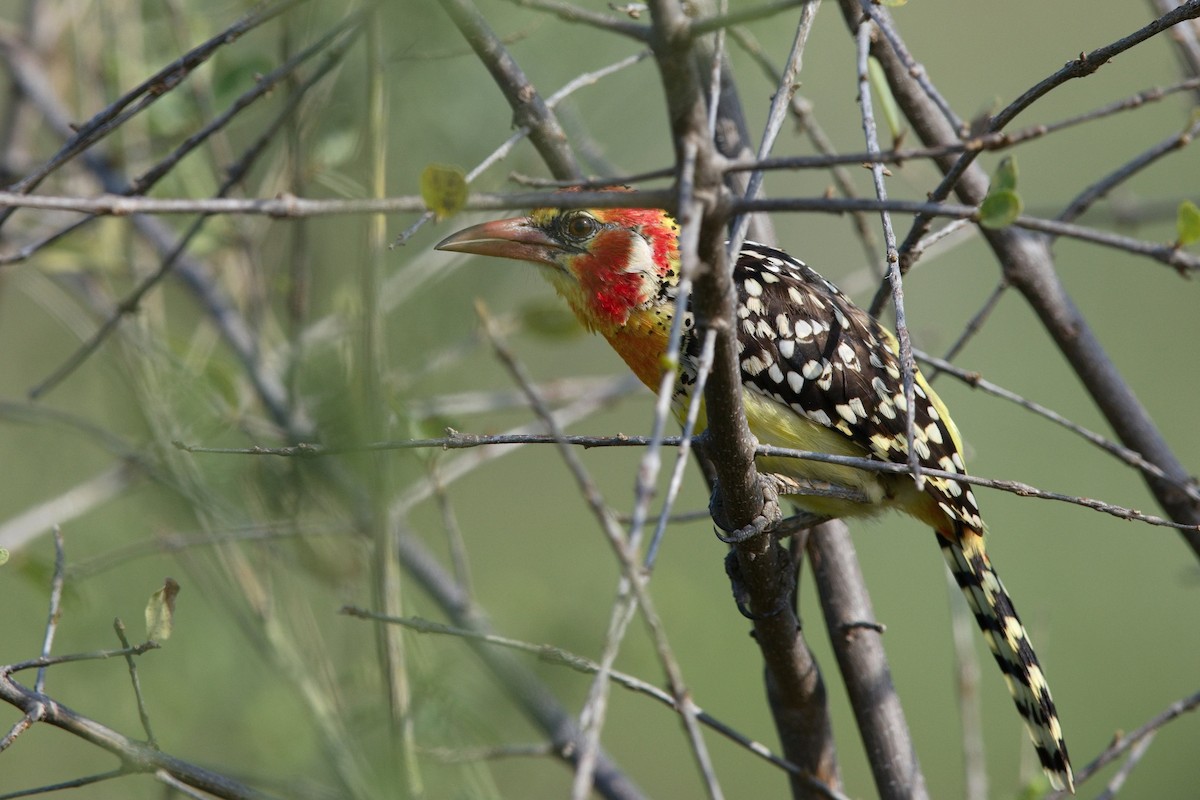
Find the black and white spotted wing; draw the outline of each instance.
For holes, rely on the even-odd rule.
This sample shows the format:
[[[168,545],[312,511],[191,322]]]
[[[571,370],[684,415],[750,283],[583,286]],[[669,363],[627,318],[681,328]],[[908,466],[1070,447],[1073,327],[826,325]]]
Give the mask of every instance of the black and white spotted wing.
[[[892,334],[847,298],[835,285],[786,253],[760,244],[748,242],[737,258],[733,278],[738,290],[737,333],[742,380],[746,388],[783,404],[817,424],[840,431],[872,457],[898,463],[907,462],[906,407],[900,365]],[[920,378],[915,385],[915,446],[922,465],[951,472],[965,471],[955,432],[928,385]],[[932,481],[932,493],[949,516],[976,528],[981,525],[976,504],[967,486],[954,481]]]

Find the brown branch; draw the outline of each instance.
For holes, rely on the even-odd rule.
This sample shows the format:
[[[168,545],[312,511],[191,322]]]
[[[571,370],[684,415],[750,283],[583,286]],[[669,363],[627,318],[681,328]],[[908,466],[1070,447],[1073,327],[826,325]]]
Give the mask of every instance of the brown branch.
[[[29,689],[13,679],[12,673],[22,665],[0,666],[0,699],[40,722],[48,723],[113,754],[120,760],[126,772],[149,773],[163,770],[187,785],[229,800],[268,800],[271,796],[231,778],[167,754],[148,744],[134,740],[77,712],[46,695]],[[36,667],[42,663],[59,663],[65,659],[38,659],[28,663]]]
[[[582,173],[568,144],[566,135],[540,95],[476,7],[468,0],[440,0],[441,5],[490,73],[512,108],[516,125],[529,128],[531,141],[555,177],[562,179],[577,179]]]
[[[650,39],[650,30],[646,25],[599,13],[558,0],[509,0],[515,5],[535,9],[553,14],[566,23],[585,24],[595,28],[623,35],[644,43]]]
[[[734,296],[731,272],[725,260],[725,224],[730,216],[717,154],[708,132],[704,77],[693,55],[689,22],[680,5],[670,0],[651,2],[654,32],[653,46],[667,100],[668,114],[680,172],[679,191],[680,248],[683,274],[694,281],[693,309],[698,326],[716,330],[714,364],[705,389],[707,428],[698,451],[714,480],[714,516],[726,530],[739,530],[731,561],[737,589],[753,617],[756,640],[763,654],[770,705],[786,757],[823,783],[836,788],[840,785],[821,676],[802,636],[791,602],[795,579],[792,561],[773,535],[762,535],[778,517],[778,507],[760,480],[754,462],[754,442],[749,433],[743,408],[734,329]],[[805,782],[793,778],[790,786],[795,797],[810,797],[812,790]]]
[[[1200,119],[1196,119],[1183,131],[1168,137],[1086,188],[1079,196],[1072,200],[1058,216],[1057,220],[1069,222],[1082,214],[1096,202],[1105,196],[1116,187],[1167,155],[1182,149],[1192,143],[1196,136],[1200,135]]]
[[[848,530],[843,523],[835,521],[824,524],[813,530],[808,540],[808,550],[828,631],[851,702],[880,797],[884,800],[904,800],[927,797],[927,791],[901,705],[892,680],[882,643],[882,630],[875,618],[869,596],[862,589],[865,585]]]

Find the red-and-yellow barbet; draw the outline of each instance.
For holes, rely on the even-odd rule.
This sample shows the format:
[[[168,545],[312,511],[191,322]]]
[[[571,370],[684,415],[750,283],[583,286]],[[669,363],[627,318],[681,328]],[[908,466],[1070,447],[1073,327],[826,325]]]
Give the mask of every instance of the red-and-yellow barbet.
[[[736,329],[745,411],[751,432],[763,444],[908,463],[907,411],[896,337],[813,269],[778,249],[747,241],[737,258],[732,277],[737,292]],[[543,208],[523,217],[488,222],[457,232],[436,246],[444,250],[534,262],[585,327],[602,335],[644,384],[657,390],[674,317],[680,270],[677,222],[663,210],[622,208],[581,210]],[[807,512],[830,517],[864,516],[896,508],[933,527],[946,561],[969,604],[1009,688],[1052,785],[1073,791],[1072,772],[1054,702],[1029,638],[985,551],[982,518],[969,483],[925,475],[921,490],[912,476],[798,459],[758,457],[759,470],[802,485],[824,482],[850,489],[866,502],[811,495],[788,497]],[[922,467],[965,475],[960,435],[943,402],[918,371],[914,376],[915,421],[913,443]],[[700,347],[690,309],[685,309],[674,414],[682,419],[695,381]]]

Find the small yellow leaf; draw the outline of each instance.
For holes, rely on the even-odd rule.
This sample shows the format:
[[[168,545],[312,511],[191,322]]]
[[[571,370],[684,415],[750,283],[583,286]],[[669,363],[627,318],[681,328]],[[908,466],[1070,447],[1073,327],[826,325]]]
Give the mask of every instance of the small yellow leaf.
[[[1200,240],[1200,207],[1190,200],[1184,200],[1178,208],[1177,223],[1177,247],[1185,247]]]
[[[467,198],[468,190],[464,172],[460,168],[451,165],[429,164],[422,172],[420,179],[420,192],[425,205],[441,219],[454,214],[464,206]]]
[[[180,586],[174,579],[167,577],[164,581],[163,587],[154,593],[149,600],[145,609],[145,619],[147,631],[147,640],[159,642],[167,640],[170,636],[172,631],[176,597],[180,590]]]
[[[7,549],[0,547],[0,566],[8,562],[10,554]]]

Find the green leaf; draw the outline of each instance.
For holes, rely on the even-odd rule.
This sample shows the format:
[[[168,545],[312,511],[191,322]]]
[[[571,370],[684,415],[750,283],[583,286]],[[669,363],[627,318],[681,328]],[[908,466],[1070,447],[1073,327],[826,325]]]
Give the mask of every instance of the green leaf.
[[[886,7],[898,7],[902,6],[906,4],[908,0],[879,0],[879,4]]]
[[[4,565],[9,559],[9,552],[7,549],[0,547],[0,566]]]
[[[879,99],[884,118],[889,128],[893,141],[899,140],[904,134],[906,130],[900,110],[888,83],[882,67],[876,59],[872,57],[868,63],[868,75],[870,84]]]
[[[1200,240],[1200,207],[1190,200],[1184,200],[1179,206],[1177,218],[1177,247],[1185,247]]]
[[[456,166],[451,165],[429,164],[422,172],[419,183],[421,196],[427,207],[436,214],[439,219],[452,215],[458,211],[465,205],[468,191],[464,172]]]
[[[979,224],[986,228],[995,229],[1003,228],[1011,224],[1021,213],[1023,205],[1019,195],[1015,191],[1007,190],[989,192],[981,204],[979,210]]]
[[[994,174],[988,192],[999,191],[1016,191],[1018,172],[1015,157],[1007,156],[1000,161]]]
[[[1009,226],[1021,213],[1024,204],[1016,191],[1018,176],[1016,160],[1010,156],[1001,160],[992,176],[989,191],[980,205],[978,217],[979,224],[986,228],[997,229]]]
[[[180,586],[174,579],[166,577],[162,588],[155,592],[150,598],[145,609],[145,618],[148,641],[162,642],[168,639],[172,632],[176,597],[180,590]]]

